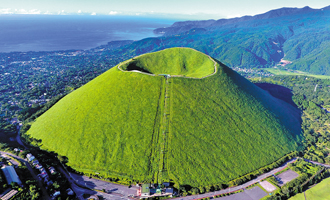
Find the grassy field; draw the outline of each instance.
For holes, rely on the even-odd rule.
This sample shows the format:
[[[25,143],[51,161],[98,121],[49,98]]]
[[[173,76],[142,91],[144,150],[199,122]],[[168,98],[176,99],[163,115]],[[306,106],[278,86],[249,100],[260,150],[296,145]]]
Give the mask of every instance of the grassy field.
[[[306,196],[307,199],[316,200],[325,200],[330,199],[330,192],[329,188],[330,182],[330,178],[326,178],[328,179],[325,179],[315,186],[305,192]],[[300,193],[289,199],[292,200],[305,200],[304,194],[302,193]]]
[[[266,70],[271,73],[277,75],[295,75],[308,76],[317,78],[322,79],[330,79],[330,76],[322,75],[320,75],[310,74],[306,72],[298,71],[297,70],[293,72],[291,71],[284,70],[272,68],[264,68],[264,70]]]
[[[66,96],[35,121],[27,134],[42,141],[42,148],[56,152],[69,158],[68,165],[79,171],[87,173],[96,173],[108,177],[118,177],[145,182],[173,181],[182,185],[201,186],[224,183],[273,162],[285,154],[297,149],[300,138],[300,130],[299,111],[283,101],[276,99],[222,64],[217,63],[217,74],[201,79],[195,79],[176,77],[152,76],[140,73],[122,71],[115,67],[106,72],[84,86]],[[155,55],[156,59],[170,59],[158,61],[138,56],[134,63],[154,63],[156,70],[151,73],[164,73],[173,75],[171,71],[161,70],[173,67],[173,60],[181,60],[186,71],[180,75],[202,77],[214,72],[213,61],[203,54],[197,55],[195,50],[179,48],[162,51],[166,56],[159,56],[155,53],[146,56]],[[190,65],[205,65],[209,69],[208,73],[197,73],[199,66],[195,69]],[[185,58],[172,58],[168,55],[186,55]],[[149,65],[143,69],[151,71],[153,67]],[[177,74],[179,66],[172,69]],[[190,52],[193,57],[188,59]]]

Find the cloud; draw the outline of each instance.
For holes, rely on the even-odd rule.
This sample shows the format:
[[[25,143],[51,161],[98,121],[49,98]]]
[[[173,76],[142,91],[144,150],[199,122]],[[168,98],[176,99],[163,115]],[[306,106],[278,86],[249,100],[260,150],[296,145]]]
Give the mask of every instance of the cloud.
[[[77,13],[81,14],[83,12],[80,10],[79,9]]]
[[[27,14],[27,11],[24,9],[20,9],[14,12],[17,14]]]
[[[61,15],[66,15],[67,13],[63,10],[60,11],[56,14]]]
[[[51,15],[54,14],[48,11],[47,11],[44,13],[43,14],[47,15]]]
[[[34,10],[29,10],[28,13],[31,14],[41,14],[41,11],[36,9],[32,9]]]
[[[239,14],[230,14],[229,16],[228,14],[226,18],[230,19],[231,18],[238,18],[243,16]]]
[[[13,14],[13,11],[12,13],[10,8],[5,8],[7,9],[0,9],[0,14]]]
[[[48,11],[46,13],[41,13],[41,11],[37,9],[26,10],[24,9],[16,9],[12,10],[9,8],[5,8],[7,9],[0,9],[0,14],[49,14],[51,13],[47,13]]]
[[[91,15],[96,15],[96,12],[92,12]]]
[[[157,18],[173,19],[178,20],[202,20],[215,19],[226,18],[226,16],[212,13],[166,13],[160,12],[150,11],[148,12],[137,12],[139,13],[132,12],[128,12],[123,14],[123,15],[136,16],[142,17],[143,16],[147,16]]]
[[[15,14],[41,14],[41,11],[37,9],[28,10],[22,9],[18,9],[20,10],[15,9]]]
[[[120,13],[116,11],[115,11],[111,11],[110,10],[109,15],[116,15]]]

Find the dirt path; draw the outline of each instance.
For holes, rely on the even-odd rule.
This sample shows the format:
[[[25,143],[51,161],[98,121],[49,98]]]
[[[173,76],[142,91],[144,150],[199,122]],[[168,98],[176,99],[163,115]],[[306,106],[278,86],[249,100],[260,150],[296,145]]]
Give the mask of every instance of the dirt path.
[[[285,60],[282,58],[280,61],[280,65],[284,67],[285,66],[292,63],[291,61]]]
[[[164,177],[166,177],[167,168],[166,167],[166,146],[168,138],[167,137],[169,131],[170,121],[170,108],[171,90],[170,90],[172,82],[168,79],[172,79],[169,77],[165,77],[165,83],[164,104],[164,112],[162,113],[162,117],[160,127],[160,152],[159,169],[157,181],[159,185],[160,184],[163,183]]]

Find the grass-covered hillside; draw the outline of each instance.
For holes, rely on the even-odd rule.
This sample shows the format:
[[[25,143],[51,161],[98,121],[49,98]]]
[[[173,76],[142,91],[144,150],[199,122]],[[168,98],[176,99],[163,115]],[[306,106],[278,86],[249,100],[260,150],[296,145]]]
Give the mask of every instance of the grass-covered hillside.
[[[120,68],[114,67],[87,84],[66,96],[36,120],[27,134],[42,141],[42,148],[53,151],[68,157],[68,165],[77,170],[87,173],[99,173],[104,176],[125,178],[133,180],[159,182],[171,180],[182,185],[204,186],[226,182],[271,163],[285,154],[297,149],[300,141],[300,124],[299,111],[290,105],[270,95],[222,64],[201,53],[185,48],[175,48],[138,57],[131,61],[141,69],[145,69],[153,74],[139,73],[127,70],[128,62],[123,62]],[[166,77],[157,73],[178,74],[196,77],[203,77],[214,72],[214,63],[217,68],[216,74],[204,78]]]
[[[172,87],[171,130],[169,134],[168,153],[168,167],[169,177],[185,184],[204,185],[221,181],[225,182],[246,173],[272,162],[282,155],[297,148],[297,141],[300,133],[299,112],[290,105],[280,100],[274,98],[268,93],[257,87],[221,63],[217,75],[205,79],[197,80],[173,78]]]

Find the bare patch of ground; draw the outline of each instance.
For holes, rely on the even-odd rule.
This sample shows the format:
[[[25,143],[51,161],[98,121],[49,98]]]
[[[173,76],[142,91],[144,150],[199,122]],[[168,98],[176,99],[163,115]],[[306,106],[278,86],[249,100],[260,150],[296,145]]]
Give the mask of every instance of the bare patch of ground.
[[[277,188],[273,185],[267,181],[263,181],[261,182],[260,183],[260,184],[266,191],[271,192],[275,191]]]
[[[280,65],[284,67],[285,66],[288,64],[291,64],[292,62],[287,60],[281,59],[280,64]]]

